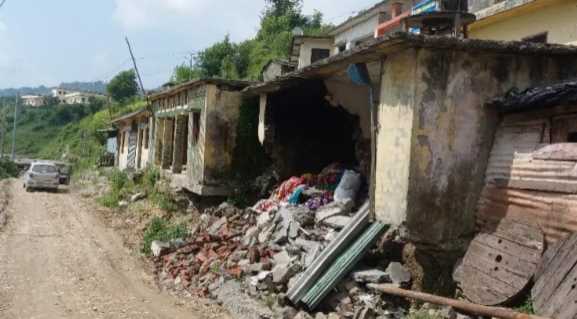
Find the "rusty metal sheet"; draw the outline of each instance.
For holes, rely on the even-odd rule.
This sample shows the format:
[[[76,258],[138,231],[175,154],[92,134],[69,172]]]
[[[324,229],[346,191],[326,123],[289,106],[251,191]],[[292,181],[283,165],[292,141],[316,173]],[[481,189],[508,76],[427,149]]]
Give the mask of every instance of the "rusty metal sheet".
[[[539,228],[544,232],[545,238],[548,243],[552,243],[567,236],[572,233],[577,232],[577,195],[551,193],[534,191],[499,188],[488,184],[484,189],[478,206],[477,219],[477,225],[479,230],[490,228],[494,224],[505,218],[527,224],[533,225]]]
[[[550,247],[544,255],[539,266],[539,271],[532,292],[533,305],[538,315],[559,319],[570,319],[577,318],[577,233],[570,237]]]
[[[505,118],[497,132],[486,174],[486,181],[477,208],[477,225],[481,231],[505,218],[536,226],[542,229],[548,242],[554,242],[577,230],[577,180],[576,163],[569,160],[575,146],[552,146],[558,144],[543,144],[549,142],[550,125],[546,119],[534,120]]]
[[[503,220],[490,232],[478,234],[471,243],[463,260],[455,272],[454,278],[459,284],[465,297],[475,303],[486,305],[497,305],[505,303],[518,296],[529,283],[536,271],[544,248],[544,236],[538,228],[513,221]]]
[[[540,148],[533,153],[533,159],[547,160],[570,161],[577,161],[577,143],[559,143],[555,144],[546,145]]]

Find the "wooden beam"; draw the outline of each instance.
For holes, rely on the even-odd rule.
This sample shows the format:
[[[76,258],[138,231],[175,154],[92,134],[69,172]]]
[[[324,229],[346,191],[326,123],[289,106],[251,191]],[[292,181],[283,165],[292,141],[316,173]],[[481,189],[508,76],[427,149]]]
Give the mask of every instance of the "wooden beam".
[[[388,294],[422,301],[435,304],[448,306],[473,314],[505,319],[546,319],[548,318],[517,312],[507,308],[485,306],[471,303],[466,301],[447,298],[425,293],[402,289],[390,284],[369,284],[368,287],[375,290]]]

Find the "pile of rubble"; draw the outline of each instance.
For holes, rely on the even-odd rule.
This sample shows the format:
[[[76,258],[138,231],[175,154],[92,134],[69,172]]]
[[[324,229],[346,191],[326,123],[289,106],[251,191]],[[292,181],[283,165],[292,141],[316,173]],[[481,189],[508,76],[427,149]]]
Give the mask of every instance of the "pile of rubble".
[[[268,301],[272,300],[284,317],[295,317],[296,309],[286,304],[286,293],[344,227],[351,222],[353,214],[358,206],[355,201],[359,188],[359,183],[350,179],[359,179],[353,173],[345,171],[334,179],[323,177],[314,179],[323,181],[323,190],[311,185],[312,176],[292,178],[279,186],[269,199],[260,202],[251,209],[239,209],[225,203],[217,208],[205,210],[202,220],[193,233],[188,242],[177,241],[170,243],[153,242],[152,250],[156,258],[156,271],[163,286],[187,291],[193,295],[218,298],[218,289],[230,281],[237,281],[240,292],[228,295],[246,294]],[[386,262],[381,258],[372,258],[379,261],[375,267],[359,266],[347,279],[340,282],[318,309],[324,313],[337,313],[343,317],[368,318],[376,316],[403,317],[404,311],[396,305],[386,303],[375,293],[364,287],[366,283],[392,282],[400,286],[408,284],[411,279],[409,272],[398,262]],[[336,183],[337,187],[332,190],[326,190]],[[343,189],[343,181],[351,187]],[[389,232],[384,236],[390,238],[393,233]]]

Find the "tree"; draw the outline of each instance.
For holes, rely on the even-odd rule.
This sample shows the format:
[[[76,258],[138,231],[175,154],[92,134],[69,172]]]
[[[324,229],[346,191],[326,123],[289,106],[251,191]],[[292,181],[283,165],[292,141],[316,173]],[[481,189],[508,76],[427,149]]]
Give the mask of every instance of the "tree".
[[[123,102],[130,98],[136,96],[138,92],[138,85],[136,81],[136,73],[132,70],[128,70],[126,71],[122,71],[111,80],[107,87],[107,91],[114,101]]]
[[[199,70],[203,77],[213,77],[220,76],[222,72],[221,68],[224,60],[228,57],[232,58],[236,52],[236,45],[230,41],[229,35],[226,35],[223,41],[216,43],[199,53],[196,57],[196,61],[195,65]]]
[[[183,63],[184,64],[178,66],[174,68],[173,74],[170,80],[172,83],[177,84],[196,79],[199,79],[201,76],[199,70],[195,68],[191,68],[185,64]]]

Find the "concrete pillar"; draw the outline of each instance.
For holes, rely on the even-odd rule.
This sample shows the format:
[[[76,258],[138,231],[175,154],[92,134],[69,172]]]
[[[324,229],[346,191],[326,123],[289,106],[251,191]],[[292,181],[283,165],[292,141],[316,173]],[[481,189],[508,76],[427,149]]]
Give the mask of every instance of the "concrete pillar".
[[[173,145],[174,123],[174,118],[166,118],[164,123],[163,138],[162,157],[162,161],[161,165],[162,169],[169,169],[173,162]]]
[[[164,127],[164,119],[157,119],[156,122],[156,126],[154,142],[155,143],[154,148],[154,164],[157,166],[161,166],[162,162],[163,137]]]
[[[186,135],[188,122],[186,116],[178,116],[175,123],[174,146],[174,151],[173,155],[174,161],[172,167],[173,174],[174,173],[180,174],[185,161],[186,156],[185,151],[186,153],[187,133]]]

